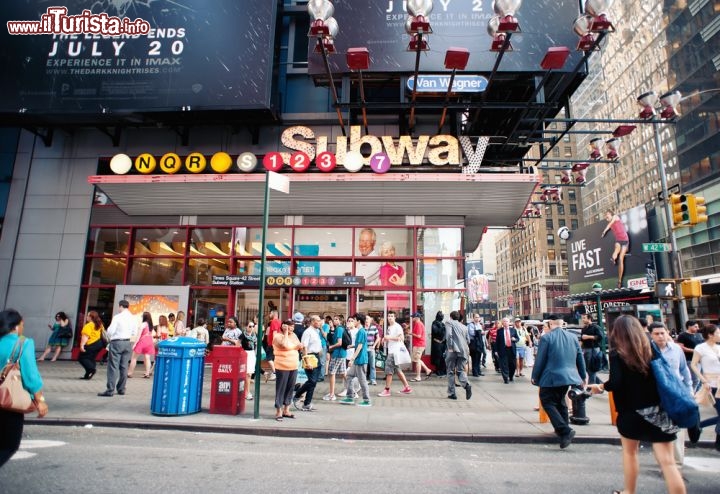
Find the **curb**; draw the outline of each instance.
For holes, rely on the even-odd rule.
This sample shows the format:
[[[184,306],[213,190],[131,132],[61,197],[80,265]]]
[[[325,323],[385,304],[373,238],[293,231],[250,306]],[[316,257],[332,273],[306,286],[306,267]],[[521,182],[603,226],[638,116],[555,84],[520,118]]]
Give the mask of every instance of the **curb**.
[[[83,427],[88,424],[99,427],[152,430],[166,430],[190,432],[237,434],[253,436],[298,438],[319,437],[328,437],[328,429],[244,427],[219,425],[191,424],[184,423],[180,424],[95,419],[97,420],[30,418],[26,418],[25,425],[65,426]],[[554,435],[508,435],[429,433],[405,433],[378,431],[332,431],[330,439],[381,441],[445,441],[496,444],[534,444],[538,443],[555,445],[558,441]],[[620,445],[620,437],[592,436],[579,436],[572,441],[576,444],[593,444]]]

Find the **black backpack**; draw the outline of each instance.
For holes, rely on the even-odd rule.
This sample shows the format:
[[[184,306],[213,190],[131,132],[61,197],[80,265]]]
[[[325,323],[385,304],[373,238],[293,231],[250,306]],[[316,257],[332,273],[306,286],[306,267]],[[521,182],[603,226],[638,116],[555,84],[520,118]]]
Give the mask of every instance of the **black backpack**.
[[[342,335],[341,347],[342,349],[346,349],[350,346],[352,345],[352,338],[347,328],[343,328]]]

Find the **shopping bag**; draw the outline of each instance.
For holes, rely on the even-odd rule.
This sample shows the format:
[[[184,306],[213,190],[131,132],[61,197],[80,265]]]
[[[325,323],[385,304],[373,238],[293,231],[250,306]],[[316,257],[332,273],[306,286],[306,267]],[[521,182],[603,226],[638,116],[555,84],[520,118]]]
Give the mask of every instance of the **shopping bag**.
[[[694,395],[695,401],[699,406],[705,406],[714,407],[716,399],[713,395],[710,389],[703,385]]]
[[[406,347],[404,345],[394,351],[393,356],[395,365],[401,367],[407,365],[411,363],[411,357]]]
[[[381,351],[377,351],[375,355],[375,367],[379,369],[383,369],[385,368],[386,360],[386,354]]]

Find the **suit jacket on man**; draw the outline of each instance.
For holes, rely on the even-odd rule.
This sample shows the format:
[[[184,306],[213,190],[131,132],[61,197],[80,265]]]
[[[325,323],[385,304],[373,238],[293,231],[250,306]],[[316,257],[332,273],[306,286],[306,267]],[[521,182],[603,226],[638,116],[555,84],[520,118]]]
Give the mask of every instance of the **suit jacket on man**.
[[[511,340],[510,348],[506,346],[505,335],[505,329],[502,327],[497,330],[496,341],[496,351],[499,356],[504,356],[508,350],[510,351],[512,356],[515,357],[516,347],[516,343],[519,339],[519,335],[514,327],[509,328]]]
[[[533,383],[541,387],[556,387],[568,385],[579,385],[584,381],[586,374],[586,368],[582,352],[576,336],[560,328],[557,328],[541,337],[532,373]]]

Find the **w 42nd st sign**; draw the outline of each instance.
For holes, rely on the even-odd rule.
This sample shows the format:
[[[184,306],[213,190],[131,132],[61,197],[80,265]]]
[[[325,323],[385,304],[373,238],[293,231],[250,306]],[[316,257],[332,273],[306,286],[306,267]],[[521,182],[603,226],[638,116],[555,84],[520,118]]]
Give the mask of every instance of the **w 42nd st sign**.
[[[645,253],[668,252],[672,252],[672,247],[670,243],[642,243],[642,252]]]

